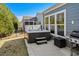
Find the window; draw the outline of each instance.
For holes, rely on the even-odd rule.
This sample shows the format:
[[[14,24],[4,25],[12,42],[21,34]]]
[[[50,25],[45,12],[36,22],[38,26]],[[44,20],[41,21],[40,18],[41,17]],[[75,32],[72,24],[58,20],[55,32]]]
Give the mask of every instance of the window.
[[[51,15],[53,16],[50,16],[50,29],[51,33],[55,33],[55,15]]]
[[[50,24],[55,24],[55,15],[51,15],[53,16],[50,16]]]
[[[49,26],[48,28],[49,21],[49,17],[45,17],[45,29],[48,30]]]
[[[64,24],[64,13],[59,13],[61,14],[57,14],[57,24]]]
[[[51,33],[55,34],[55,25],[52,25],[51,23],[50,28]]]
[[[62,13],[57,14],[57,34],[63,36],[64,36],[64,12]]]
[[[29,25],[29,22],[25,22],[25,25]]]
[[[45,24],[48,24],[48,17],[46,17],[45,20]]]
[[[66,21],[65,17],[66,19],[65,15],[66,17],[66,10],[61,10],[63,11],[59,11],[51,15],[46,16],[44,21],[45,27],[45,29],[50,29],[50,32],[53,34],[61,36],[65,36],[66,34],[66,23],[63,23]],[[50,24],[48,27],[49,22]]]
[[[57,31],[58,35],[64,36],[64,25],[57,25]]]

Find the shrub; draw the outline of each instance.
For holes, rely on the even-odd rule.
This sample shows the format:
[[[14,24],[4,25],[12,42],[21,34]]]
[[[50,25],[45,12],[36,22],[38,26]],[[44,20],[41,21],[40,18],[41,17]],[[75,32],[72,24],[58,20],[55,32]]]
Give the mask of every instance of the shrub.
[[[6,8],[8,7],[4,4],[0,4],[0,38],[2,36],[6,36],[12,33],[16,30],[14,24],[18,24],[18,21],[14,14],[8,9],[10,8]],[[16,25],[17,27],[19,26],[17,25]]]

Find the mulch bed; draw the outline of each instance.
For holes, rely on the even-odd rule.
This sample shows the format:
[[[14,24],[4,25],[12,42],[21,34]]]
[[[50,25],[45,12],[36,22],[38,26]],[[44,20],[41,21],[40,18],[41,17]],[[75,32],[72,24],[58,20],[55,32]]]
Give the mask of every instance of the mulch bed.
[[[0,40],[0,44],[1,42],[5,42],[0,48],[0,56],[28,56],[28,53],[27,48],[25,44],[24,39],[16,39],[12,40],[4,41],[6,40]]]

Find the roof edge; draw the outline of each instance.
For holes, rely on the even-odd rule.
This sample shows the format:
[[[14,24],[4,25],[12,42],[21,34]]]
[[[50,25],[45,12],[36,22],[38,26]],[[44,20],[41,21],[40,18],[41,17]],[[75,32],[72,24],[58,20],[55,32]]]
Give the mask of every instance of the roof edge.
[[[43,11],[44,15],[45,14],[51,11],[52,10],[54,10],[61,7],[66,4],[68,3],[62,3],[58,5],[56,4],[58,6],[53,6]]]

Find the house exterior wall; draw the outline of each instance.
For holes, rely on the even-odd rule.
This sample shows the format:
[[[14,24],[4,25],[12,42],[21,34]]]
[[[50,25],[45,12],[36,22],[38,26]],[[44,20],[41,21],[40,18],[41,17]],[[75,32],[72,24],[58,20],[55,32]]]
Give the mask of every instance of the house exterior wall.
[[[26,22],[30,21],[28,20],[32,18],[31,16],[23,16],[21,23],[22,23],[22,30],[25,30],[25,22]]]
[[[66,29],[67,31],[66,32],[68,36],[73,30],[79,30],[79,4],[69,4],[68,6],[70,7],[67,7],[67,13],[66,17],[67,15],[66,20],[67,18],[66,23]],[[74,21],[74,24],[72,24],[72,21]]]
[[[41,22],[42,28],[43,30],[44,26],[44,22],[43,21],[44,17],[43,13],[38,13],[36,16],[39,22]]]
[[[68,3],[59,8],[49,12],[45,14],[44,15],[44,16],[52,14],[62,10],[66,9],[66,34],[68,37],[70,33],[74,30],[79,30],[79,3]],[[74,21],[74,24],[72,24],[72,21]]]
[[[38,20],[39,21],[40,21],[43,26],[43,13],[38,13],[36,16]]]

